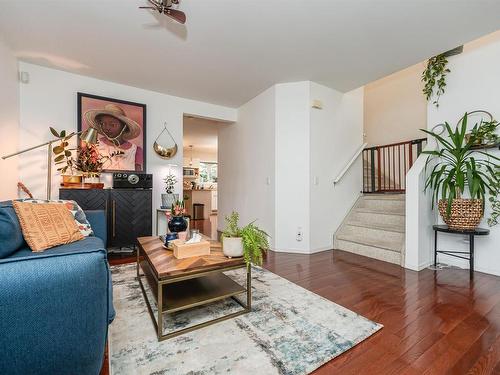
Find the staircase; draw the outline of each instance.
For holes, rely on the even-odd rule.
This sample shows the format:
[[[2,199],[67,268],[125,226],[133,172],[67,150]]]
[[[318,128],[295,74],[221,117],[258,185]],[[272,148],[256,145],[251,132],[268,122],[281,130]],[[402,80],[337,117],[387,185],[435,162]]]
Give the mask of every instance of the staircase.
[[[365,194],[359,198],[337,231],[334,238],[334,249],[341,250],[384,261],[404,266],[405,234],[405,194]]]

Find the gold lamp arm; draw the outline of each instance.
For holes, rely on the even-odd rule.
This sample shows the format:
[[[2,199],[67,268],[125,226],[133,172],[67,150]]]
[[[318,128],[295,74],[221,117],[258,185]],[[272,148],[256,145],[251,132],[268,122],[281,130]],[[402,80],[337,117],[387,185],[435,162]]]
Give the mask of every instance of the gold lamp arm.
[[[3,161],[4,160],[23,153],[46,146],[48,146],[47,149],[47,200],[50,200],[51,194],[51,183],[52,151],[52,144],[61,140],[59,138],[22,150],[8,155],[2,156]],[[66,137],[71,137],[74,135],[80,135],[80,139],[88,143],[95,144],[97,143],[97,131],[93,128],[89,128],[79,132],[73,133]]]

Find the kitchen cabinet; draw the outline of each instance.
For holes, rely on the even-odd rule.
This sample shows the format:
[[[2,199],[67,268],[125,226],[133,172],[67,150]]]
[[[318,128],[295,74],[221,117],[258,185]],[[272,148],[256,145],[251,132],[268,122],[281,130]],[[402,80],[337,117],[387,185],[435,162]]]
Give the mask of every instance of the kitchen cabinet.
[[[193,216],[193,204],[204,204],[204,219],[208,219],[212,211],[217,209],[217,191],[212,189],[202,189],[198,190],[183,190],[184,197],[188,196],[188,200],[185,199],[187,212],[188,215]],[[215,200],[213,199],[215,192]],[[215,202],[215,208],[213,207]]]
[[[217,203],[218,205],[217,196],[217,190],[212,190],[211,205],[211,211],[216,211],[217,209]]]

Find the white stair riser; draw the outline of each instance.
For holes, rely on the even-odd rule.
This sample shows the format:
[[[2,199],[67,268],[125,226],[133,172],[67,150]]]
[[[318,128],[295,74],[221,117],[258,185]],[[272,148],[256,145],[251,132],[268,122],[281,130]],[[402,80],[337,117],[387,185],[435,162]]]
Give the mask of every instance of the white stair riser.
[[[362,197],[363,200],[388,200],[405,201],[405,194],[367,194]]]
[[[370,228],[353,226],[345,224],[337,234],[337,238],[345,240],[351,240],[355,242],[372,246],[380,247],[395,251],[401,251],[404,241],[404,233],[401,233]]]
[[[405,232],[405,196],[396,194],[366,194],[358,199],[354,207],[345,219],[335,235],[333,248],[350,252],[391,263],[400,264],[404,258]]]
[[[349,223],[360,223],[364,224],[368,226],[373,225],[381,225],[389,227],[393,227],[399,229],[405,229],[405,217],[400,215],[389,215],[385,214],[371,213],[354,211],[347,217],[346,222]]]
[[[400,253],[382,249],[366,245],[363,245],[343,240],[335,240],[335,244],[334,248],[340,250],[346,251],[360,255],[379,260],[400,265],[401,261],[401,255]]]

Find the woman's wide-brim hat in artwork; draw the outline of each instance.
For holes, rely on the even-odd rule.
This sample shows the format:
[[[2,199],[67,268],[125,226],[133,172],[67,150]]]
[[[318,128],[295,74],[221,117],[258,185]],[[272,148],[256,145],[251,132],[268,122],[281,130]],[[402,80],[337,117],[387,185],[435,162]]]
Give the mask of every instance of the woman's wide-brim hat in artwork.
[[[104,134],[98,121],[96,121],[97,116],[102,115],[109,115],[114,117],[123,122],[127,127],[123,133],[121,137],[125,140],[130,140],[135,138],[141,134],[141,127],[133,120],[127,117],[125,111],[119,106],[115,104],[108,104],[102,109],[92,110],[88,110],[84,115],[88,125],[96,129],[99,133]]]

